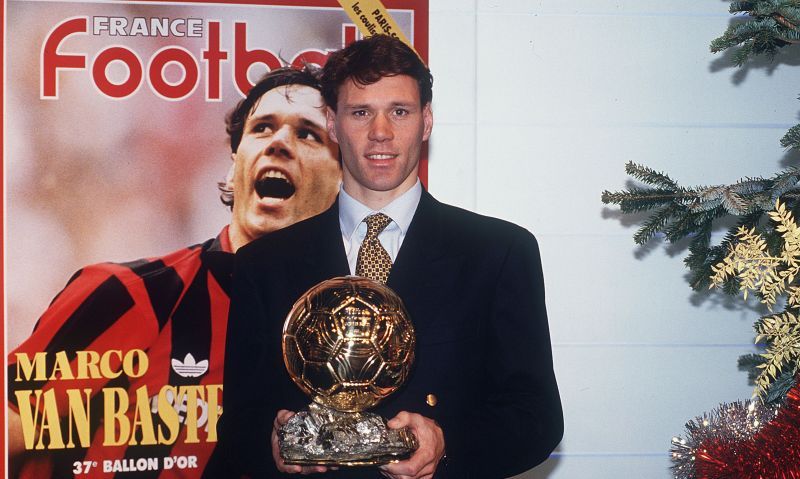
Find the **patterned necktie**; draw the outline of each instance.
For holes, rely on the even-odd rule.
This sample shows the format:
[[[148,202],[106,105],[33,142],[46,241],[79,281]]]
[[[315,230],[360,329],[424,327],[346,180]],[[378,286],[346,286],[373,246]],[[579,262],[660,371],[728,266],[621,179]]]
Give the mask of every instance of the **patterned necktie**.
[[[364,221],[367,223],[367,233],[360,247],[357,258],[355,274],[375,280],[385,284],[387,282],[392,263],[391,258],[380,242],[377,236],[393,221],[388,216],[382,213],[378,213],[366,217]]]

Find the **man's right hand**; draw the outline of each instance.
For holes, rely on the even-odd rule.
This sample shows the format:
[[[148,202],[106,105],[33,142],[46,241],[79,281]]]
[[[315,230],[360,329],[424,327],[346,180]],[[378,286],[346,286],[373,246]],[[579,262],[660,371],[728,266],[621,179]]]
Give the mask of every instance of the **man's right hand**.
[[[272,452],[273,458],[278,470],[284,473],[301,474],[305,475],[308,474],[327,472],[328,468],[323,466],[302,466],[285,464],[280,454],[277,431],[288,422],[291,417],[295,414],[293,411],[283,410],[279,410],[273,423],[273,427],[271,436]]]

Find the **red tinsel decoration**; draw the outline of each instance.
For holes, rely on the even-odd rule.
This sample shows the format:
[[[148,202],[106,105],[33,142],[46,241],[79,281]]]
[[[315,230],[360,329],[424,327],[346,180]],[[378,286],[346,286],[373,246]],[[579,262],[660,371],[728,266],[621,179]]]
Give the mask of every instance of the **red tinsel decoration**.
[[[700,443],[695,452],[696,475],[697,479],[800,479],[800,385],[797,385],[788,392],[785,403],[780,409],[774,419],[764,426],[748,441],[738,441],[713,438]]]

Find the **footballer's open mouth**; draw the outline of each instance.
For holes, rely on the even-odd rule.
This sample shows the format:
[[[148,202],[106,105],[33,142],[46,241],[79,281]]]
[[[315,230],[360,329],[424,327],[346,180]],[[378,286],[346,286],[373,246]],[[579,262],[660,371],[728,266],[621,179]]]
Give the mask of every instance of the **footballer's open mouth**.
[[[255,192],[262,198],[270,198],[284,200],[289,198],[295,193],[296,189],[289,178],[281,171],[269,169],[255,183]]]

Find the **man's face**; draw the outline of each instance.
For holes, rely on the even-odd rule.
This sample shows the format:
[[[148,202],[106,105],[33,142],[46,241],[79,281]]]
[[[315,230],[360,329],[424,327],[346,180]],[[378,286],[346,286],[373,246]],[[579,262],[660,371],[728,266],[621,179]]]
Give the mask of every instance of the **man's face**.
[[[234,202],[230,236],[233,246],[237,248],[263,235],[320,213],[331,205],[337,193],[341,177],[336,146],[329,138],[325,130],[324,102],[316,89],[301,85],[287,85],[270,90],[260,98],[245,122],[241,142],[233,156],[233,184]]]
[[[343,163],[343,182],[347,192],[369,206],[382,206],[409,189],[416,181],[422,143],[429,138],[433,122],[430,104],[420,106],[419,86],[411,76],[397,75],[382,78],[371,85],[361,85],[349,80],[340,87],[336,112],[329,108],[327,112],[327,125],[330,136],[340,147]]]

